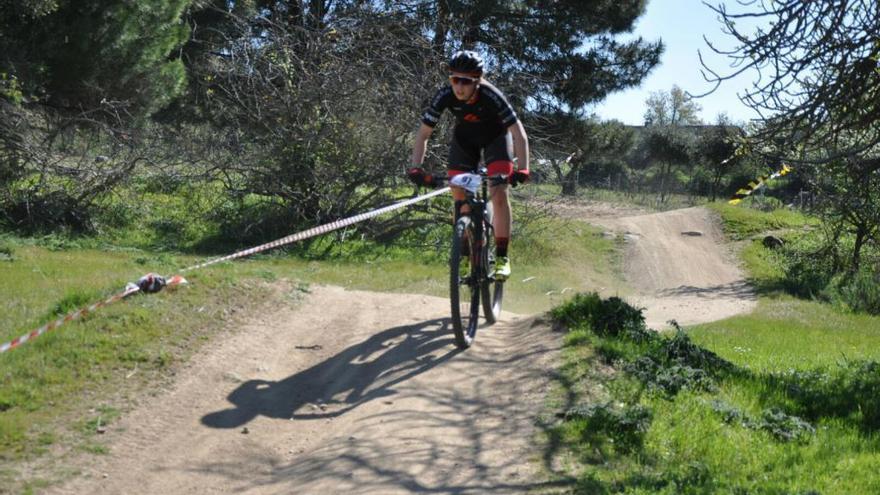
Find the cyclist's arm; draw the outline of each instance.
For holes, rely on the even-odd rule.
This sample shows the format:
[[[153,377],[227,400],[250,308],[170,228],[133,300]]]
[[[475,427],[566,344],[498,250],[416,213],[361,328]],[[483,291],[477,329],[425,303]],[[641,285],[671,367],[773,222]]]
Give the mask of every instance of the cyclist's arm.
[[[433,131],[433,127],[429,126],[422,122],[417,132],[410,162],[413,166],[418,166],[423,163],[426,151],[427,142]]]
[[[514,152],[517,159],[517,169],[525,171],[529,170],[529,148],[528,139],[524,128],[519,120],[518,120],[507,128],[511,133],[513,140]]]

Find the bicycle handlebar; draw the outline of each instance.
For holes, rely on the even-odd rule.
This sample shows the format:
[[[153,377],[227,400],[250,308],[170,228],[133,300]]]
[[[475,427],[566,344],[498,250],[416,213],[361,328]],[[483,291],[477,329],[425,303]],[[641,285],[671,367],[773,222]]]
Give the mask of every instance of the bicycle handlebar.
[[[473,175],[480,175],[484,180],[488,180],[491,186],[495,186],[503,184],[514,184],[515,177],[513,175],[501,174],[489,175],[484,172],[478,172]],[[438,183],[449,183],[451,178],[450,177],[434,176],[432,179]]]

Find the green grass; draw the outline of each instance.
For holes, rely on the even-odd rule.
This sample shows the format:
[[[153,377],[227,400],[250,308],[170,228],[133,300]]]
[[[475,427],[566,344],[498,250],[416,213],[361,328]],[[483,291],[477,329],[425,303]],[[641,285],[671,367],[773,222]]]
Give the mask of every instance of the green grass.
[[[555,318],[572,328],[566,339],[564,362],[555,401],[565,419],[547,426],[547,470],[560,481],[568,480],[575,493],[871,493],[880,491],[880,481],[875,474],[880,462],[880,318],[851,312],[823,302],[795,298],[780,291],[786,276],[780,254],[764,248],[758,240],[743,244],[740,254],[752,283],[759,287],[759,303],[753,313],[691,327],[685,333],[647,338],[636,332],[607,332],[608,321],[618,321],[628,313],[600,299],[575,299],[554,310]],[[771,232],[793,239],[809,234],[816,220],[785,210],[765,212],[718,203],[710,206],[721,215],[727,235],[736,239],[752,239]],[[699,358],[671,359],[670,349],[691,349],[685,356],[709,352],[728,365],[701,364]]]
[[[515,313],[528,314],[545,311],[579,291],[607,288],[616,288],[620,285],[616,258],[617,254],[614,242],[602,237],[600,229],[578,222],[546,219],[540,221],[540,234],[531,235],[527,240],[512,237],[510,251],[514,271],[505,288],[504,309]],[[425,248],[414,258],[412,250],[385,250],[375,247],[370,251],[323,260],[306,260],[294,258],[278,261],[295,269],[302,278],[310,282],[343,286],[347,288],[388,292],[426,294],[448,298],[448,246],[442,245],[439,250]]]
[[[571,301],[554,310],[555,318],[572,329],[566,338],[565,358],[555,402],[564,419],[546,427],[549,453],[545,458],[547,469],[560,481],[568,480],[575,493],[876,493],[880,488],[880,480],[875,473],[880,464],[880,363],[880,319],[841,314],[824,305],[785,298],[763,301],[756,313],[690,329],[687,334],[652,336],[625,322],[631,320],[620,306],[594,296]]]
[[[736,240],[747,239],[766,232],[784,229],[808,229],[817,225],[819,221],[794,210],[782,209],[766,212],[737,205],[731,205],[725,202],[715,202],[705,205],[720,214],[724,230],[727,235]]]
[[[231,311],[260,306],[271,299],[292,302],[299,296],[297,290],[279,297],[265,282],[266,264],[244,261],[224,264],[187,276],[191,285],[149,296],[137,295],[101,309],[95,314],[65,325],[0,356],[0,459],[7,461],[30,458],[45,451],[46,445],[72,434],[84,435],[91,428],[90,421],[112,422],[115,418],[103,402],[120,390],[126,395],[137,392],[145,383],[184,361],[189,354],[234,316]],[[0,303],[8,316],[0,337],[5,342],[63,314],[119,292],[127,281],[135,280],[148,269],[170,275],[180,261],[163,256],[153,257],[137,252],[100,251],[91,249],[55,251],[23,243],[15,248],[16,260],[3,266],[2,276],[7,283],[0,285]],[[272,268],[273,275],[285,279],[296,279],[296,274],[289,268]],[[89,415],[88,409],[98,410],[98,415]]]
[[[865,359],[880,360],[880,318],[840,311],[827,304],[796,299],[790,296],[777,296],[759,300],[758,308],[751,314],[738,316],[724,320],[691,327],[687,330],[695,341],[738,365],[760,372],[781,372],[787,370],[831,366],[841,361]]]

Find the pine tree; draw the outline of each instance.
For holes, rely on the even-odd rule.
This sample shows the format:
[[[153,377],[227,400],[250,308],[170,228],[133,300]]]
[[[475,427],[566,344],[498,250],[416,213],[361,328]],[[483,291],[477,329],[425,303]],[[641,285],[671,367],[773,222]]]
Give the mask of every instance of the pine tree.
[[[12,9],[0,14],[0,25],[8,35],[0,38],[0,47],[4,54],[0,60],[0,71],[17,75],[30,98],[39,98],[50,105],[67,109],[89,109],[106,102],[122,103],[135,115],[149,114],[162,107],[185,88],[186,71],[176,51],[188,38],[189,28],[180,18],[191,0],[72,0],[53,2],[41,2],[34,0],[28,8]]]

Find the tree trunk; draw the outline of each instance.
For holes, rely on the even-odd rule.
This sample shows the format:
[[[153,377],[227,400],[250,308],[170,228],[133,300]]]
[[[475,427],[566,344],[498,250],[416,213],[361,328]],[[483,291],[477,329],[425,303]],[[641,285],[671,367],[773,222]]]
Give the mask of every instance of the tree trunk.
[[[668,171],[670,166],[668,163],[664,163],[661,167],[660,190],[660,204],[665,203],[666,199],[666,186]]]
[[[857,226],[856,233],[852,255],[851,273],[854,275],[859,272],[861,260],[861,250],[865,242],[867,235],[867,230],[866,225],[862,224]]]
[[[565,176],[562,185],[562,195],[572,196],[576,194],[578,186],[577,181],[577,167],[573,166],[572,167]]]
[[[445,44],[449,29],[449,17],[450,15],[448,3],[444,0],[437,1],[437,19],[435,25],[435,30],[433,42],[433,48],[436,54],[441,56],[445,55]]]

